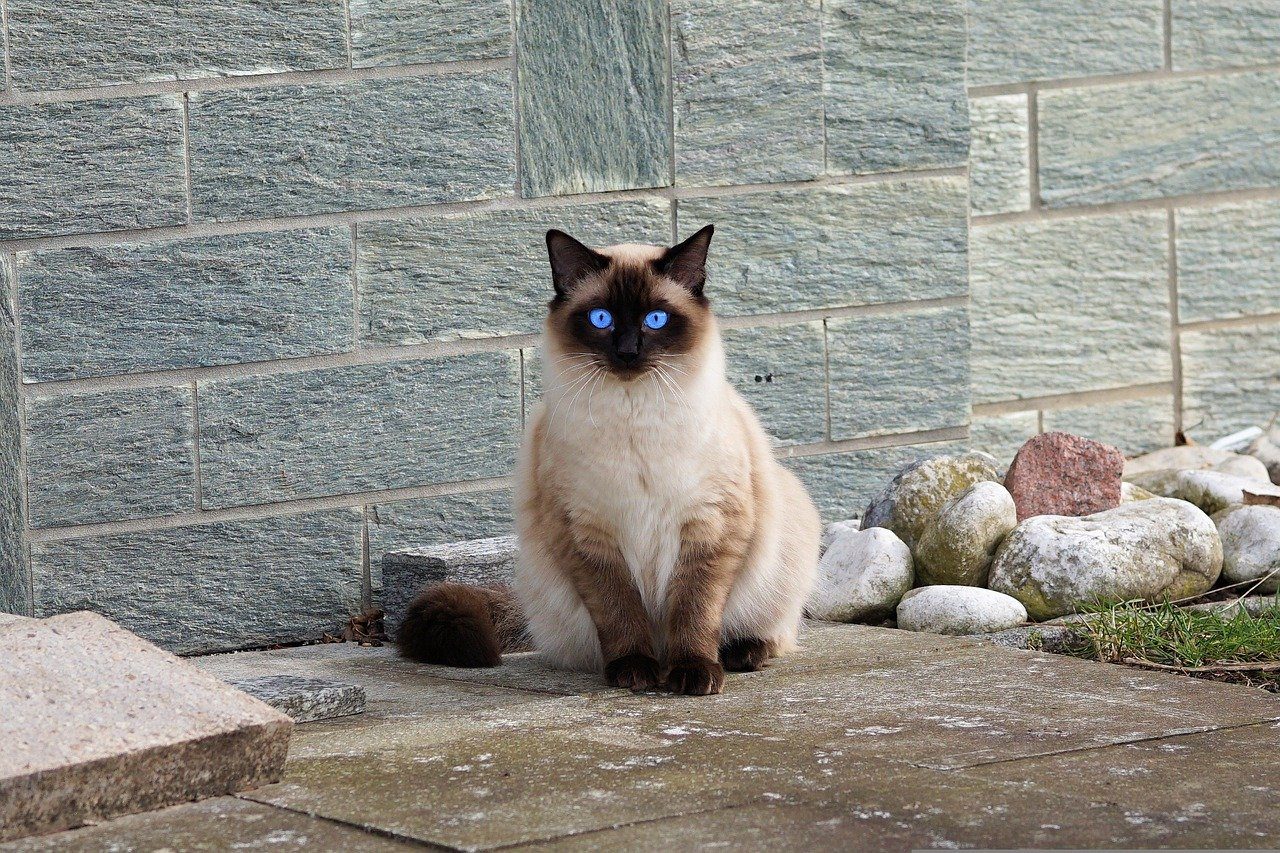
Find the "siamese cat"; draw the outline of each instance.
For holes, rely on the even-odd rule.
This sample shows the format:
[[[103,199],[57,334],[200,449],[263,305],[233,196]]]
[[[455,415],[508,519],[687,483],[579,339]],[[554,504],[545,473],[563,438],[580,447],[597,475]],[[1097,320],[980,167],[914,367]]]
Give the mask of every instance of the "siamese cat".
[[[664,687],[677,694],[703,695],[721,692],[725,671],[752,671],[793,648],[819,556],[819,515],[800,481],[777,461],[757,416],[727,380],[722,340],[705,291],[705,266],[714,226],[707,226],[674,247],[628,244],[594,250],[557,229],[546,234],[553,284],[543,343],[543,400],[527,423],[518,470],[516,509],[520,551],[513,596],[510,591],[445,583],[427,589],[413,602],[398,634],[402,654],[421,661],[459,666],[492,666],[527,639],[553,666],[602,672],[609,685],[641,691]]]

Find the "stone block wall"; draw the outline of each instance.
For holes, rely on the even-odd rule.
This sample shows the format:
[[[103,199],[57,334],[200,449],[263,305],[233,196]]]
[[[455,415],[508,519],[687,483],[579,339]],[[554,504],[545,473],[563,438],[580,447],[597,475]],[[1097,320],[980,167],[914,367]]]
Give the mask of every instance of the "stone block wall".
[[[312,639],[378,598],[380,554],[391,548],[502,534],[511,524],[510,473],[522,425],[538,395],[537,334],[549,287],[541,232],[554,225],[598,244],[632,239],[667,243],[715,221],[710,295],[724,318],[732,381],[749,397],[828,517],[855,515],[893,467],[923,454],[973,444],[998,450],[1042,427],[1086,430],[1136,449],[1180,424],[1217,432],[1277,407],[1277,102],[1280,24],[1264,2],[1232,16],[1205,2],[993,0],[633,0],[309,0],[193,2],[0,0],[4,76],[0,102],[0,610],[39,615],[88,607],[182,653]]]

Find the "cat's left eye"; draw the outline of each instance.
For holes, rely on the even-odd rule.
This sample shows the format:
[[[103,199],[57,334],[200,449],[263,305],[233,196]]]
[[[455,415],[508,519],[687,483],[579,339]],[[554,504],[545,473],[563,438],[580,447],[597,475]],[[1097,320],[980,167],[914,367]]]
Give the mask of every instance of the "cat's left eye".
[[[644,322],[645,326],[654,330],[660,329],[666,325],[668,321],[668,313],[660,310],[655,310],[646,315]]]
[[[588,317],[591,324],[598,329],[605,329],[611,326],[613,322],[612,315],[608,310],[601,308],[591,310]]]

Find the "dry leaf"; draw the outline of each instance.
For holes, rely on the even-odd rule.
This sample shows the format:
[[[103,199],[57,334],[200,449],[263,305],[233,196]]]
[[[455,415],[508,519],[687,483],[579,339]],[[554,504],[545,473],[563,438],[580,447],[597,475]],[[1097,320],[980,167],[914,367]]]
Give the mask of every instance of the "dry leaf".
[[[1243,505],[1266,505],[1280,507],[1280,495],[1254,493],[1247,490],[1243,490]]]

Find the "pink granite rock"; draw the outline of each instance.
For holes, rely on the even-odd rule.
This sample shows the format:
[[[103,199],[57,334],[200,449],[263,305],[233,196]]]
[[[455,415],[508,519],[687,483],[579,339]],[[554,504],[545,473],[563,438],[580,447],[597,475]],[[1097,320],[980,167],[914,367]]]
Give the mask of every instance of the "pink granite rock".
[[[1048,432],[1029,439],[1019,450],[1006,474],[1004,484],[1014,499],[1018,521],[1038,515],[1082,516],[1118,507],[1121,499],[1121,480],[1125,459],[1120,450],[1112,446],[1065,432]]]

